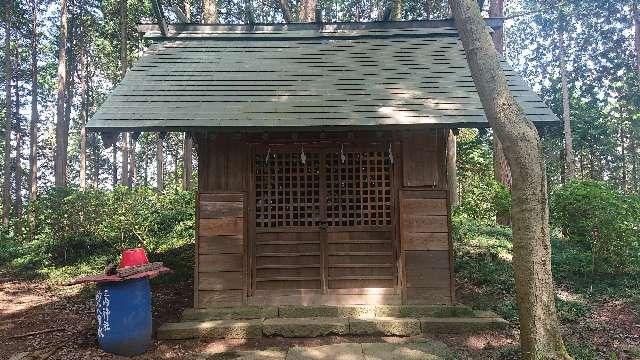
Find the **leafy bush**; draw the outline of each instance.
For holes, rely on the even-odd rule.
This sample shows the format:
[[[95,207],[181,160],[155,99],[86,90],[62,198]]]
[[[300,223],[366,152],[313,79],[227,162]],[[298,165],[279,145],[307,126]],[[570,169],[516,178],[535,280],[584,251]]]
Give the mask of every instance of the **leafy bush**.
[[[594,181],[573,181],[558,189],[552,194],[551,209],[551,217],[553,225],[558,226],[569,239],[590,250],[592,258],[591,267],[592,272],[621,273],[636,271],[640,269],[640,210],[640,198],[635,195],[629,195],[623,194],[605,183]]]
[[[142,187],[131,189],[119,187],[111,191],[91,189],[81,191],[71,188],[55,188],[41,194],[28,210],[35,214],[33,222],[25,228],[30,237],[18,241],[11,236],[0,237],[5,254],[0,255],[0,266],[23,272],[31,271],[60,280],[73,276],[101,271],[109,262],[117,261],[123,248],[143,247],[147,250],[151,261],[164,261],[180,273],[190,274],[192,269],[195,215],[194,194],[188,191],[174,190],[158,193],[151,189]]]

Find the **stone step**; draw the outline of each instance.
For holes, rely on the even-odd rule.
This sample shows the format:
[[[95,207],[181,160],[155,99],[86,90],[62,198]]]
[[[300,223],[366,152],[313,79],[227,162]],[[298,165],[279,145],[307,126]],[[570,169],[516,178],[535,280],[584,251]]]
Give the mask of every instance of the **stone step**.
[[[317,337],[333,335],[366,335],[389,336],[414,336],[423,333],[462,333],[489,330],[502,330],[508,328],[508,323],[494,314],[489,312],[480,313],[481,317],[425,317],[419,318],[385,317],[355,318],[350,319],[340,317],[276,318],[236,320],[232,319],[199,321],[188,321],[164,324],[157,330],[157,338],[165,340],[174,339],[204,338],[223,339],[237,339],[258,338],[262,336],[277,336],[290,338],[309,337]]]
[[[443,318],[431,317],[421,318],[420,323],[421,329],[423,333],[431,333],[435,334],[444,333],[463,333],[490,330],[505,330],[508,326],[508,322],[498,317],[486,317]]]
[[[344,318],[315,317],[313,318],[275,318],[263,320],[263,334],[266,336],[299,337],[315,337],[331,335],[344,335],[349,334],[349,320]]]
[[[378,317],[380,318],[360,319],[353,319],[349,320],[349,333],[353,335],[374,335],[397,336],[412,336],[421,334],[420,322],[418,319],[406,318]]]
[[[207,308],[200,309],[188,308],[183,311],[182,320],[193,321],[220,320],[231,319],[258,319],[278,317],[278,307],[241,306],[239,307]]]
[[[243,319],[286,318],[305,318],[320,317],[343,318],[355,318],[359,319],[377,317],[404,317],[409,318],[432,317],[468,317],[477,316],[471,308],[463,305],[377,305],[354,305],[350,306],[289,306],[271,307],[249,306],[219,308],[185,309],[182,316],[182,320],[195,321],[233,319]]]
[[[258,338],[262,336],[262,320],[213,320],[211,321],[189,321],[174,323],[165,323],[158,328],[156,335],[158,339],[165,340],[185,339],[194,338],[229,339],[237,339]]]

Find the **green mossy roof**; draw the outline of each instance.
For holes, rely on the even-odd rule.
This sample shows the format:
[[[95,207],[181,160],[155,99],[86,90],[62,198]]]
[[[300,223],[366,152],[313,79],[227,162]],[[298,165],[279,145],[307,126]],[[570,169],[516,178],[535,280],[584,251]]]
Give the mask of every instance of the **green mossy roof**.
[[[173,26],[165,37],[154,26],[147,27],[145,36],[157,39],[109,96],[86,126],[94,130],[182,130],[199,128],[260,129],[303,127],[315,128],[430,125],[458,127],[482,127],[488,125],[466,62],[464,51],[454,28],[442,22],[407,23],[402,26],[368,24],[366,28],[326,26],[306,27],[242,27],[201,25]],[[510,88],[531,120],[537,123],[556,122],[557,118],[516,72],[503,62]]]

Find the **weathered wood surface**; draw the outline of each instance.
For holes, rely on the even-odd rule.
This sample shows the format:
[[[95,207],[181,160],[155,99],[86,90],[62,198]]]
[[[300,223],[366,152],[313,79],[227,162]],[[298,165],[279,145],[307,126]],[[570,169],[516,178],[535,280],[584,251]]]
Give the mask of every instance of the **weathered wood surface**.
[[[246,293],[244,240],[245,236],[244,198],[241,193],[201,193],[199,197],[198,210],[199,217],[196,289],[197,293],[197,302],[196,307],[223,306],[232,306],[242,304]],[[203,168],[204,172],[207,173],[207,168]]]
[[[401,244],[404,268],[405,294],[405,302],[409,304],[450,304],[453,299],[453,289],[452,278],[450,234],[446,196],[446,190],[415,190],[405,189],[400,192],[400,218]]]

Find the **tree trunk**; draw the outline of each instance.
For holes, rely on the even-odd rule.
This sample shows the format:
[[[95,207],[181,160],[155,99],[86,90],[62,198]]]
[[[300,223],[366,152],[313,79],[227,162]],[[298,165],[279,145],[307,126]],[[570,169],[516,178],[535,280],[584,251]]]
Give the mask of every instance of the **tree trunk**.
[[[454,134],[454,130],[449,130],[447,140],[446,164],[447,168],[447,182],[449,194],[449,204],[451,209],[453,209],[459,204],[458,193],[458,188],[457,169],[456,165],[457,159],[457,152],[456,135]]]
[[[494,176],[497,182],[510,189],[512,181],[510,168],[504,153],[502,144],[497,134],[494,131],[493,142],[493,164]],[[504,32],[502,26],[492,32],[492,38],[495,48],[500,55],[502,55],[504,51]],[[491,0],[489,8],[489,17],[504,17],[504,0]],[[511,224],[510,213],[496,213],[496,224],[507,226]]]
[[[5,229],[9,224],[11,205],[10,191],[11,185],[11,171],[10,173],[11,151],[12,107],[11,87],[12,77],[11,46],[11,31],[12,9],[12,1],[5,1],[4,5],[5,17],[5,51],[4,55],[5,59],[5,111],[4,142],[3,177],[3,187],[2,194],[3,200],[2,204],[3,222]]]
[[[425,0],[424,5],[425,3],[424,13],[425,11],[425,18],[426,20],[430,20],[431,19],[432,7],[432,0]]]
[[[216,0],[203,0],[203,23],[208,24],[218,23],[218,12]]]
[[[299,6],[299,10],[298,21],[303,23],[306,22],[314,22],[316,19],[316,8],[317,0],[301,0]]]
[[[114,141],[114,142],[112,146],[112,187],[114,188],[117,186],[118,182],[118,172],[117,155],[118,151],[117,148],[117,141]]]
[[[388,3],[388,7],[385,11],[384,18],[384,20],[389,21],[397,21],[401,20],[402,10],[402,4],[403,6],[402,0],[391,0],[389,4]]]
[[[190,22],[191,18],[191,0],[184,0],[183,3],[183,11],[186,17]]]
[[[554,286],[551,272],[547,183],[541,145],[537,131],[509,90],[506,77],[501,68],[498,55],[475,0],[448,0],[465,50],[469,68],[490,126],[500,139],[512,173],[513,262],[520,327],[520,339],[523,359],[570,359],[561,337],[555,306]]]
[[[157,165],[156,172],[156,188],[158,192],[162,192],[164,189],[164,163],[163,159],[164,147],[164,133],[158,133],[156,145],[156,167]]]
[[[55,179],[54,183],[56,187],[62,187],[66,186],[66,171],[67,153],[65,137],[68,137],[68,126],[65,126],[65,104],[66,98],[65,93],[67,82],[67,66],[66,62],[68,26],[67,21],[67,0],[61,0],[60,36],[59,41],[59,48],[58,59],[59,61],[57,73],[57,97],[56,120],[56,148],[54,162],[54,167]]]
[[[37,31],[38,11],[37,0],[31,0],[32,9],[31,46],[31,117],[29,134],[30,148],[29,162],[30,164],[29,201],[34,202],[37,196],[37,168],[38,170],[37,161],[38,127],[39,118],[38,107],[38,66],[37,62],[38,46],[38,36]]]
[[[191,190],[191,183],[193,164],[192,166],[193,141],[191,136],[187,133],[184,134],[183,149],[183,190]]]
[[[120,61],[121,81],[125,76],[128,64],[127,37],[127,0],[119,0],[119,14],[120,36]],[[130,152],[129,154],[130,146],[130,133],[123,133],[122,140],[121,165],[121,184],[130,188],[131,184],[129,164]]]
[[[16,75],[15,84],[15,100],[14,104],[15,112],[15,136],[16,146],[15,165],[14,180],[15,188],[14,211],[14,216],[17,221],[15,225],[17,239],[22,237],[22,227],[21,225],[23,212],[22,195],[21,191],[22,189],[22,178],[23,174],[21,165],[22,153],[22,127],[20,115],[20,98],[18,77]],[[16,47],[15,63],[19,64],[19,54]]]
[[[81,190],[86,189],[86,172],[87,136],[85,126],[90,114],[89,107],[89,95],[90,89],[89,84],[89,80],[91,76],[89,72],[89,63],[87,55],[86,43],[83,37],[83,43],[81,49],[81,64],[82,68],[81,91],[80,127],[80,143],[79,166],[79,185]]]
[[[96,190],[99,186],[100,175],[101,153],[96,134],[89,134],[89,143],[91,147],[92,151],[92,159],[94,164],[93,169],[93,186]]]
[[[571,126],[570,107],[566,63],[566,51],[564,41],[564,30],[560,28],[559,35],[559,60],[561,77],[563,113],[564,134],[565,146],[565,168],[566,170],[565,177],[567,181],[572,181],[575,177],[575,165],[573,151],[573,142]]]
[[[634,26],[634,41],[635,45],[636,65],[639,79],[640,77],[640,12],[639,7],[638,0],[634,0],[632,6],[632,10]]]
[[[136,149],[137,141],[139,133],[130,133],[130,144],[129,151],[130,155],[129,164],[129,187],[135,186],[136,179],[137,175]]]
[[[623,192],[628,192],[628,187],[627,164],[626,143],[625,130],[622,123],[619,130],[619,138],[621,150],[621,171],[622,169],[621,186]]]
[[[289,0],[277,0],[277,3],[282,13],[284,21],[287,23],[289,23],[293,22],[293,19],[290,7],[288,1]]]

